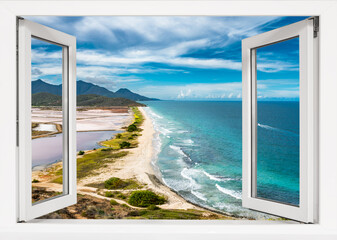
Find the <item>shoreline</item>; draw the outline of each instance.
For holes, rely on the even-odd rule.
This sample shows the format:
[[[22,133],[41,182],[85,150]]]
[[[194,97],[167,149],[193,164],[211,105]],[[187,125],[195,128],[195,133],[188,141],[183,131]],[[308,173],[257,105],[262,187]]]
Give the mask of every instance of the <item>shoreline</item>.
[[[230,217],[238,219],[245,219],[250,220],[250,218],[249,218],[238,216],[228,213],[217,210],[210,207],[203,206],[195,203],[187,199],[180,195],[177,191],[170,187],[165,184],[162,179],[161,179],[155,174],[155,170],[153,168],[153,155],[147,164],[150,166],[151,170],[152,168],[153,175],[157,180],[159,184],[168,189],[171,193],[176,195],[184,201],[189,204],[191,204],[194,209],[208,211]],[[144,117],[147,121],[151,122],[151,131],[153,132],[151,138],[151,142],[152,142],[155,131],[153,127],[153,124],[151,119],[143,108],[144,107],[139,107]],[[153,147],[154,149],[153,143],[151,147],[152,149],[152,153],[154,152]]]
[[[111,177],[118,177],[122,179],[135,179],[142,184],[146,184],[146,188],[167,197],[167,203],[159,206],[163,209],[182,209],[184,210],[189,209],[204,210],[204,208],[188,202],[183,198],[161,182],[157,177],[153,168],[152,169],[153,149],[153,136],[155,132],[152,122],[142,107],[138,107],[144,117],[144,121],[141,127],[143,130],[138,138],[139,145],[135,148],[131,149],[127,149],[128,155],[119,159],[105,168],[101,169],[100,173],[95,176],[90,176],[80,180],[78,183],[79,188],[94,182],[102,182]],[[154,177],[158,179],[158,182],[154,180]]]
[[[97,170],[93,170],[92,174],[81,179],[78,179],[77,188],[78,193],[102,199],[110,200],[111,198],[106,197],[99,194],[98,188],[90,187],[88,185],[97,183],[101,183],[112,177],[116,177],[122,179],[133,179],[145,186],[143,190],[150,190],[156,193],[165,196],[167,203],[160,205],[160,208],[164,210],[197,210],[205,213],[205,215],[218,214],[229,219],[243,219],[250,220],[246,218],[219,211],[195,204],[179,195],[175,190],[170,188],[164,184],[162,180],[158,178],[153,167],[153,157],[154,151],[153,140],[155,132],[151,118],[147,114],[143,107],[137,107],[143,116],[143,122],[141,126],[142,130],[137,138],[138,146],[134,148],[124,149],[121,151],[128,151],[127,155],[107,164],[103,167]],[[44,187],[49,190],[56,191],[62,190],[62,186],[63,185],[44,180],[45,182],[33,183],[33,187]],[[42,170],[38,169],[34,171],[33,170],[32,179],[44,179],[38,175],[44,172],[47,177],[49,173],[47,169]],[[55,163],[48,166],[50,169],[59,167],[59,163]],[[90,150],[85,152],[85,154],[91,153],[98,150]],[[135,209],[138,207],[129,206]]]

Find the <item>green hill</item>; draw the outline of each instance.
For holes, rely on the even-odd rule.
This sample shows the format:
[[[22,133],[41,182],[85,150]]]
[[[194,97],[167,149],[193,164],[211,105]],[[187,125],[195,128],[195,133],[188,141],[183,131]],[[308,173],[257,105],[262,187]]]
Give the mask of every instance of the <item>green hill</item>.
[[[61,106],[62,102],[62,100],[61,96],[55,95],[50,93],[42,92],[40,93],[38,93],[32,94],[32,106]]]
[[[122,98],[112,98],[93,94],[89,94],[87,95],[81,95],[77,96],[77,106],[88,106],[99,107],[120,106],[147,106],[145,105],[128,99]],[[50,93],[42,92],[38,93],[32,94],[32,106],[61,106],[62,102],[62,100],[61,96],[55,95]]]

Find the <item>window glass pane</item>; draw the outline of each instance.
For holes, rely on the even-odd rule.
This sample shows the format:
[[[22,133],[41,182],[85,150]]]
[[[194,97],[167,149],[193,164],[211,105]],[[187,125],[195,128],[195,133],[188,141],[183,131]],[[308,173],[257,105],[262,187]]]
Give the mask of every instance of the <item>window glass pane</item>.
[[[52,197],[59,195],[63,193],[63,169],[62,171],[64,149],[62,129],[63,121],[62,98],[62,47],[40,40],[32,38],[31,53],[32,95],[32,110],[31,115],[32,137],[32,202],[34,203]],[[51,83],[59,85],[61,87],[50,88],[47,83]],[[52,168],[48,167],[54,163],[58,163]]]
[[[257,197],[298,206],[299,204],[299,163],[300,157],[299,152],[300,134],[299,123],[299,38],[289,40],[263,47],[257,49],[257,193]]]

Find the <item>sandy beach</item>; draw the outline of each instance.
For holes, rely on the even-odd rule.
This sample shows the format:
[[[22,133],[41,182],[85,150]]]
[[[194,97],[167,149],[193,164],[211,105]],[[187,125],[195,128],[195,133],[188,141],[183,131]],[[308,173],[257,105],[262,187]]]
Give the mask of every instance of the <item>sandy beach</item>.
[[[167,203],[161,206],[161,208],[168,209],[202,209],[190,203],[189,203],[184,199],[159,182],[156,178],[151,162],[153,157],[153,149],[152,144],[154,131],[153,126],[151,121],[142,107],[138,107],[144,116],[144,121],[142,127],[143,129],[142,134],[139,138],[139,146],[136,148],[128,150],[129,154],[103,169],[100,170],[100,174],[95,176],[91,176],[79,181],[78,184],[78,190],[90,190],[84,185],[94,182],[101,182],[111,177],[118,177],[122,179],[127,179],[134,178],[141,183],[146,184],[146,188],[167,197]]]
[[[104,197],[97,188],[88,186],[88,184],[103,182],[112,177],[117,177],[121,179],[134,179],[145,187],[143,189],[150,190],[165,197],[167,200],[165,204],[160,205],[160,208],[165,209],[181,209],[183,210],[192,209],[204,211],[206,215],[211,212],[187,201],[162,183],[156,176],[152,166],[153,152],[153,136],[155,132],[151,119],[147,115],[143,108],[139,106],[139,109],[143,116],[144,120],[141,126],[142,129],[141,134],[137,139],[139,143],[136,148],[124,149],[129,152],[126,156],[119,158],[115,161],[106,165],[102,168],[99,168],[94,174],[78,180],[77,189],[79,194],[89,195],[97,198],[110,200],[111,198]],[[32,179],[38,179],[39,183],[33,183],[33,187],[42,187],[49,191],[62,192],[62,185],[50,181],[48,170],[52,168],[57,169],[61,167],[61,163],[56,163],[46,169],[33,171]],[[118,203],[128,205],[133,208],[137,208],[120,199],[115,199]],[[86,154],[91,153],[99,150],[86,151]],[[90,114],[95,113],[101,110],[93,110]],[[111,121],[109,117],[104,120]],[[127,193],[129,190],[121,190]],[[102,127],[107,126],[103,124]]]

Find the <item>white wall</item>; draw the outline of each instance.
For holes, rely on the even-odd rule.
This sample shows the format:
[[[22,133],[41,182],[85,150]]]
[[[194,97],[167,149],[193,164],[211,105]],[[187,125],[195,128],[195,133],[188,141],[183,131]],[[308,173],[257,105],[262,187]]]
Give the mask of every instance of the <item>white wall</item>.
[[[107,1],[97,2],[62,2],[38,1],[34,2],[0,1],[0,71],[1,75],[0,84],[0,102],[1,106],[0,129],[0,164],[0,239],[75,239],[79,238],[84,239],[130,238],[145,239],[151,238],[170,239],[202,239],[206,238],[223,239],[284,239],[288,238],[305,239],[337,239],[337,105],[337,14],[336,1],[251,1],[247,2],[239,1],[202,1],[196,2],[192,1],[148,2],[143,1],[127,2]],[[16,112],[16,61],[15,57],[16,29],[16,15],[101,15],[107,15],[234,15],[321,15],[320,35],[321,39],[320,46],[321,53],[320,66],[320,115],[319,151],[320,169],[319,183],[320,195],[320,224],[310,225],[287,225],[271,224],[267,226],[258,222],[247,224],[227,222],[161,221],[98,221],[91,222],[82,220],[74,221],[39,221],[32,223],[16,224],[16,168],[16,128],[15,124]]]

